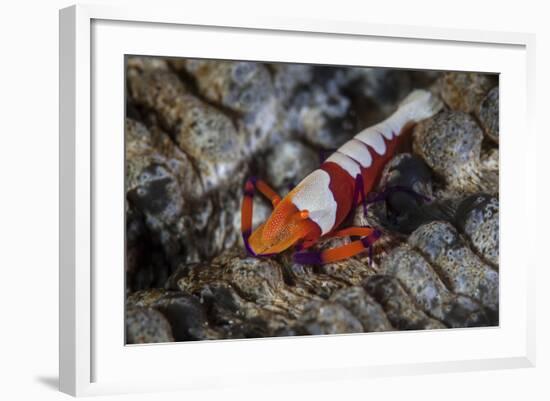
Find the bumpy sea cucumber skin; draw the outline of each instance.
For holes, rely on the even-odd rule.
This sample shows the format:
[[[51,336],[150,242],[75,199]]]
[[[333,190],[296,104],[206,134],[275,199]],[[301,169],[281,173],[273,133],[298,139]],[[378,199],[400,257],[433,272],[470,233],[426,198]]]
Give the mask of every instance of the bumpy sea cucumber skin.
[[[483,100],[476,112],[485,133],[488,137],[497,143],[499,142],[499,89],[498,86],[492,89]]]
[[[411,297],[403,287],[399,280],[395,277],[387,275],[373,275],[366,279],[363,285],[369,295],[371,295],[383,308],[391,324],[398,329],[403,330],[439,329],[448,327],[440,321],[432,318],[423,311]]]
[[[499,264],[499,201],[497,197],[485,194],[474,194],[462,201],[457,210],[455,219],[457,227],[461,230],[468,239],[472,247],[481,258],[491,264],[493,267],[498,268]]]
[[[235,127],[229,116],[207,103],[194,96],[186,86],[180,81],[175,73],[164,69],[144,70],[131,69],[128,74],[128,87],[129,93],[134,102],[141,107],[155,110],[156,117],[177,146],[193,160],[194,165],[200,176],[201,184],[205,191],[215,190],[224,182],[235,176],[238,171],[242,169],[242,162],[243,150],[250,141],[250,135]]]
[[[498,289],[499,273],[485,263],[463,242],[455,228],[450,223],[437,221],[422,226],[409,236],[408,243],[413,247],[421,252],[432,265],[437,267],[438,271],[447,283],[453,292],[467,295],[494,310],[498,310],[499,294]]]
[[[413,149],[415,153],[419,154],[434,171],[438,175],[443,178],[446,184],[450,189],[467,193],[475,192],[483,189],[483,184],[480,179],[480,173],[481,167],[480,158],[483,133],[473,117],[463,112],[446,111],[418,124],[413,133]]]
[[[408,245],[404,244],[394,249],[381,263],[380,272],[398,278],[411,296],[425,312],[452,327],[464,327],[486,325],[493,323],[489,311],[475,297],[455,289],[449,281],[454,279],[455,282],[463,278],[457,275],[456,280],[452,269],[446,276],[441,274],[440,269],[422,253]]]
[[[442,99],[451,109],[468,113],[475,112],[481,102],[490,89],[494,87],[498,81],[497,75],[482,74],[471,72],[449,72],[443,74],[438,83]]]

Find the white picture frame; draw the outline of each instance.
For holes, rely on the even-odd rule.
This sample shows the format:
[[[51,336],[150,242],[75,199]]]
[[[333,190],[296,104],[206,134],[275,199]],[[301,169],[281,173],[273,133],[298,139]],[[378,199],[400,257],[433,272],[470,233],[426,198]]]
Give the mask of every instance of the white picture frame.
[[[60,10],[60,390],[73,395],[84,395],[193,389],[245,385],[247,380],[266,383],[347,378],[361,379],[374,376],[535,366],[534,309],[534,257],[520,255],[518,249],[533,249],[526,236],[519,238],[506,229],[529,221],[526,232],[535,232],[535,211],[528,201],[534,190],[535,149],[521,145],[523,139],[535,143],[532,126],[534,107],[534,35],[526,34],[373,24],[345,21],[298,20],[290,18],[263,18],[251,15],[235,18],[177,10],[80,5]],[[500,327],[493,328],[328,336],[166,344],[128,347],[124,345],[123,308],[123,183],[123,54],[137,54],[417,68],[500,72],[501,108],[500,134],[501,188],[501,296]],[[510,183],[523,183],[522,191],[512,190]],[[195,362],[187,366],[180,363],[180,355]],[[526,132],[520,140],[511,132]],[[217,358],[216,367],[204,362]]]

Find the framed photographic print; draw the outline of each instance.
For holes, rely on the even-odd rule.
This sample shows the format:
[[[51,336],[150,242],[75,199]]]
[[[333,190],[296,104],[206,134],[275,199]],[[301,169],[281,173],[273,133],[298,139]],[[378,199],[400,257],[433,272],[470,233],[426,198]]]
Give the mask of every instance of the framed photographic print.
[[[534,358],[533,283],[529,240],[514,229],[535,218],[527,200],[534,185],[532,149],[521,145],[534,139],[529,124],[533,84],[532,35],[283,19],[237,19],[139,9],[116,9],[100,6],[76,6],[60,11],[60,180],[61,184],[60,341],[60,390],[78,395],[242,385],[249,379],[266,382],[352,377],[531,366]]]

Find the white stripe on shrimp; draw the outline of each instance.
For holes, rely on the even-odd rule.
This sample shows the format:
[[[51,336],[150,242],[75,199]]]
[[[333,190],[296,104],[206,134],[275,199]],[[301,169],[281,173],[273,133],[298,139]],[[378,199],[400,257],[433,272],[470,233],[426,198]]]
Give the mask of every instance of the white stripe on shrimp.
[[[359,140],[365,144],[373,148],[378,155],[383,155],[386,150],[386,146],[384,141],[384,137],[376,130],[370,127],[360,132],[360,133],[355,136],[355,139]]]
[[[361,174],[361,172],[359,164],[348,156],[344,154],[337,151],[330,156],[325,162],[332,162],[337,164],[341,167],[354,179],[356,176]]]
[[[353,138],[340,147],[338,151],[350,157],[360,163],[363,168],[368,168],[372,163],[372,157],[369,150],[365,144],[357,139]]]
[[[306,210],[309,212],[309,218],[319,226],[323,235],[327,233],[333,229],[336,219],[336,215],[337,205],[329,186],[330,184],[330,177],[328,173],[321,169],[317,169],[302,180],[292,192],[292,201],[299,211]]]

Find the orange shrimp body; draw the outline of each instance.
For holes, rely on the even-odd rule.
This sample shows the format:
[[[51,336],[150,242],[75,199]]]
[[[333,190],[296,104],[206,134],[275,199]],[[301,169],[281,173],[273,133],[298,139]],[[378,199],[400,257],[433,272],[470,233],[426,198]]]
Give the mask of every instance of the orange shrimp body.
[[[327,159],[322,165],[307,176],[282,199],[264,182],[253,177],[246,182],[241,214],[241,227],[244,243],[249,253],[256,256],[268,256],[282,252],[297,244],[300,251],[311,246],[323,238],[347,236],[358,236],[362,238],[340,247],[320,252],[299,252],[294,254],[294,260],[299,263],[310,264],[319,264],[332,262],[350,257],[371,247],[372,243],[381,236],[379,231],[369,227],[353,227],[341,229],[341,225],[360,200],[364,200],[376,183],[385,164],[394,154],[396,148],[405,135],[417,122],[435,115],[442,107],[442,103],[428,91],[415,90],[402,102],[397,110],[387,119],[362,131],[343,145]],[[270,200],[275,208],[269,218],[252,232],[252,198],[256,189]]]

